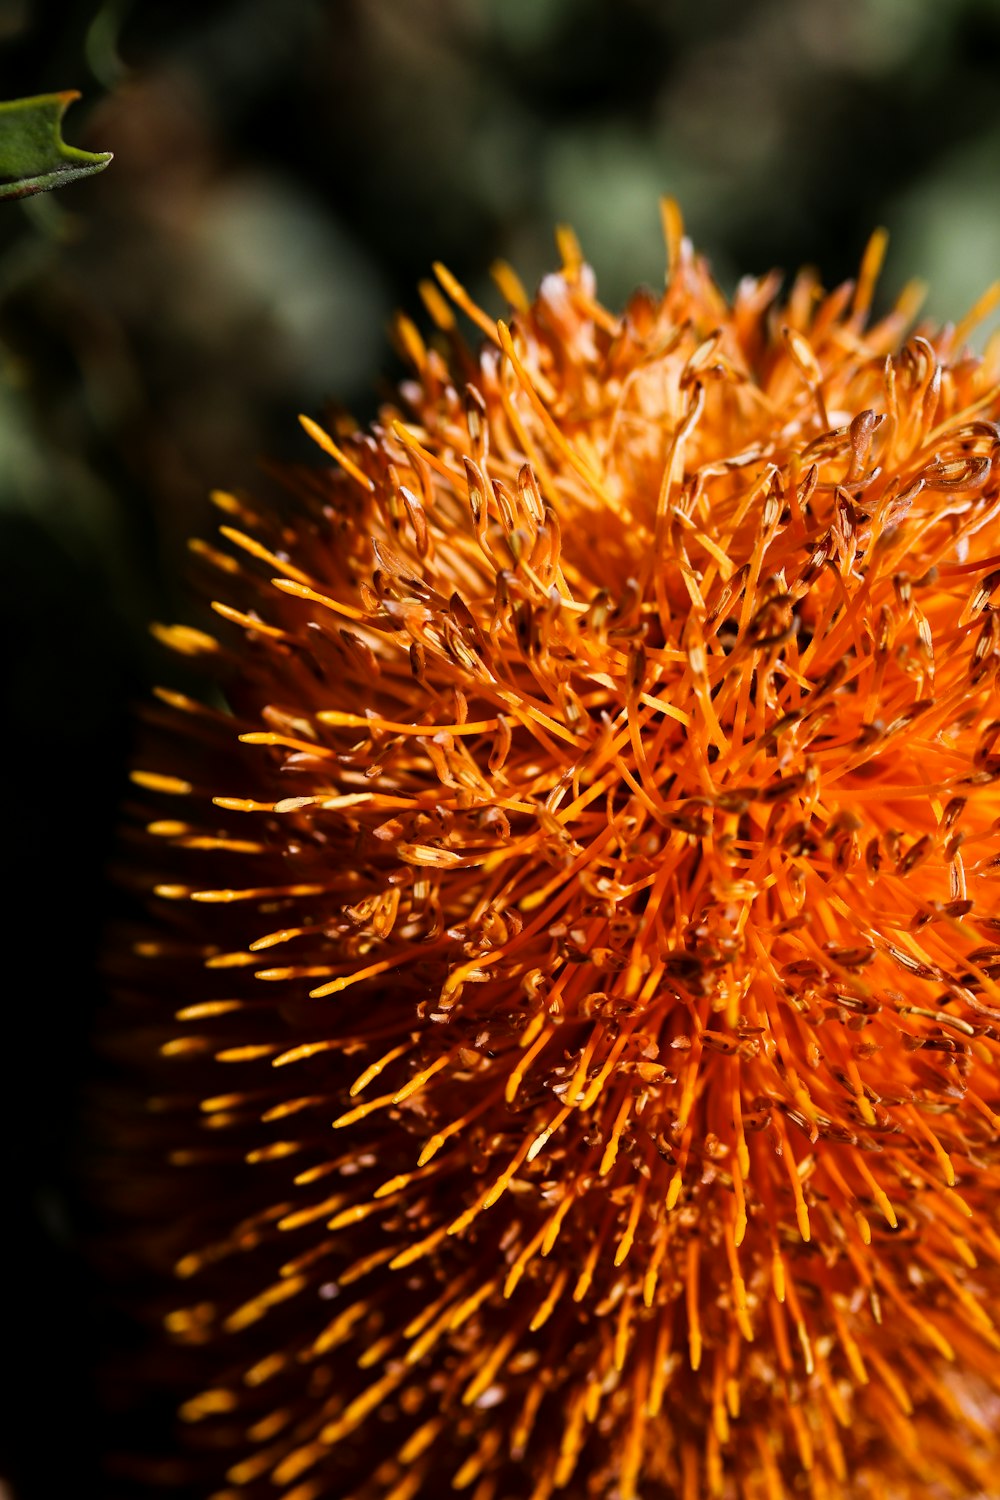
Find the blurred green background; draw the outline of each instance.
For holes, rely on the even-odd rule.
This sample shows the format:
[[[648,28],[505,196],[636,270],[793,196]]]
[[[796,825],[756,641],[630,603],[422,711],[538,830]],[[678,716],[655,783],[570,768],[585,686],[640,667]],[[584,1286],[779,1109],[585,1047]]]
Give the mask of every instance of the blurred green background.
[[[80,1189],[80,1089],[97,995],[96,956],[110,901],[102,883],[128,756],[130,707],[165,668],[145,629],[148,619],[184,616],[185,538],[208,527],[207,490],[261,486],[259,460],[310,456],[294,417],[334,399],[365,419],[397,369],[385,333],[394,307],[421,317],[416,283],[439,257],[495,312],[503,311],[486,275],[493,258],[508,257],[530,285],[553,263],[552,226],[573,223],[612,307],[638,282],[659,283],[664,262],[656,200],[665,190],[680,199],[690,231],[728,287],[743,273],[814,263],[829,284],[850,275],[875,224],[892,232],[883,296],[915,274],[930,282],[929,312],[957,319],[1000,272],[1000,0],[240,0],[0,0],[0,98],[76,87],[84,94],[63,125],[71,143],[116,154],[103,176],[0,211],[0,621],[3,627],[7,980],[4,1051],[5,1355],[15,1382],[1,1421],[0,1479],[19,1500],[102,1492],[103,1410],[92,1374],[115,1325],[80,1248],[89,1222]],[[36,1442],[39,1418],[53,1441]]]

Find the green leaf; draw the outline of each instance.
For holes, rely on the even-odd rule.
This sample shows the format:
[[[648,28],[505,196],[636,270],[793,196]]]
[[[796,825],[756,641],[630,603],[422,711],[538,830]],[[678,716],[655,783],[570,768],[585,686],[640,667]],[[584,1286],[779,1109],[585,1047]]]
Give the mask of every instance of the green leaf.
[[[67,145],[61,137],[61,120],[69,104],[80,97],[78,91],[69,91],[0,103],[0,198],[17,198],[44,191],[103,170],[112,159],[112,152],[92,153]]]

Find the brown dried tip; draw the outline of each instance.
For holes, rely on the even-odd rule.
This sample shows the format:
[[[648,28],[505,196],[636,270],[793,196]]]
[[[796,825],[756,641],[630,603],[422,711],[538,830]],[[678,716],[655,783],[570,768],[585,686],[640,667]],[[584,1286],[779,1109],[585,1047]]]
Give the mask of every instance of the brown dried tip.
[[[972,358],[948,329],[905,336],[913,298],[869,324],[877,238],[858,285],[826,294],[804,273],[778,302],[775,277],[744,281],[727,302],[668,209],[669,278],[661,299],[638,292],[620,317],[602,307],[573,236],[530,306],[507,267],[497,277],[519,306],[496,327],[444,269],[427,295],[440,332],[399,331],[414,373],[371,430],[316,435],[329,466],[294,478],[281,515],[244,507],[201,561],[217,569],[219,640],[176,626],[161,639],[223,678],[232,717],[165,694],[156,739],[134,778],[154,924],[136,949],[128,991],[157,1106],[137,1159],[151,1259],[168,1245],[181,1279],[166,1328],[192,1356],[179,1399],[203,1493],[217,1500],[436,1500],[455,1488],[476,1500],[959,1497],[994,1491],[1000,1464],[1000,697],[1000,350]],[[444,294],[489,335],[478,354],[462,346]]]

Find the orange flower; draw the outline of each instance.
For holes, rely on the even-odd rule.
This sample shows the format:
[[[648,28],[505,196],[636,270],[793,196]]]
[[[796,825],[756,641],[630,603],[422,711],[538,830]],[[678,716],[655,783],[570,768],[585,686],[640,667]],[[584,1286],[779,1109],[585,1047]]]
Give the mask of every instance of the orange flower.
[[[155,1116],[178,1166],[167,1240],[190,1295],[166,1320],[200,1370],[181,1411],[201,1437],[214,1500],[434,1500],[456,1488],[480,1500],[962,1496],[996,1483],[1000,1386],[1000,915],[1000,350],[968,355],[965,324],[904,339],[914,296],[872,325],[867,312],[884,242],[875,236],[857,282],[825,295],[808,273],[779,301],[777,277],[743,281],[727,302],[665,205],[670,269],[663,297],[637,292],[621,317],[603,308],[572,235],[560,235],[563,264],[530,304],[509,267],[497,271],[513,317],[494,326],[442,268],[425,298],[440,333],[429,347],[405,318],[397,332],[413,373],[370,431],[310,431],[333,465],[289,477],[294,505],[266,512],[223,494],[223,543],[196,549],[217,574],[219,640],[184,626],[160,630],[167,644],[219,671],[231,709],[216,712],[169,692],[156,746],[138,773],[160,927],[136,948],[143,1024],[167,1025]],[[478,354],[460,340],[453,305],[486,335]]]

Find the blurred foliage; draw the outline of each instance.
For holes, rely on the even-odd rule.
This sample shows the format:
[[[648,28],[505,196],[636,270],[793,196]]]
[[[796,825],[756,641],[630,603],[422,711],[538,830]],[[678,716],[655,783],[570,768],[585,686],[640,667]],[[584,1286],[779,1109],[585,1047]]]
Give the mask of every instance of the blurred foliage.
[[[1000,48],[999,0],[409,0],[0,0],[0,98],[79,86],[77,139],[115,151],[115,168],[66,195],[28,198],[0,212],[0,604],[9,667],[4,709],[10,811],[7,833],[18,895],[7,921],[35,967],[30,990],[11,999],[5,1053],[13,1062],[6,1094],[11,1285],[24,1288],[11,1314],[20,1406],[6,1416],[7,1474],[19,1500],[104,1491],[95,1475],[102,1433],[89,1373],[113,1325],[77,1254],[83,1214],[75,1190],[79,1073],[95,998],[94,961],[106,899],[100,890],[128,748],[127,703],[163,665],[147,644],[146,620],[184,614],[185,537],[208,527],[207,490],[261,485],[258,460],[311,456],[293,415],[335,398],[364,419],[375,413],[380,372],[397,372],[384,332],[395,305],[421,317],[416,284],[439,257],[495,312],[502,309],[487,272],[497,255],[511,260],[530,284],[552,264],[552,225],[574,224],[610,304],[663,275],[657,196],[672,192],[724,285],[743,273],[815,263],[828,283],[851,275],[873,226],[891,230],[885,297],[914,274],[930,282],[929,312],[958,318],[1000,271],[999,120],[994,103]],[[27,1444],[39,1409],[59,1414],[51,1445]]]
[[[66,144],[61,136],[61,122],[67,106],[80,95],[73,91],[0,102],[0,199],[26,197],[102,171],[111,160],[113,154],[85,152]]]

